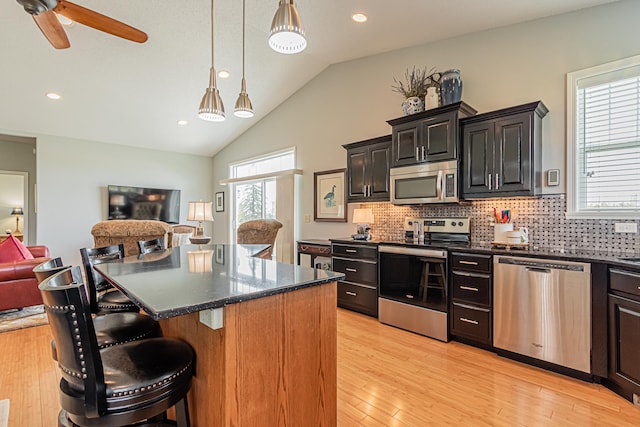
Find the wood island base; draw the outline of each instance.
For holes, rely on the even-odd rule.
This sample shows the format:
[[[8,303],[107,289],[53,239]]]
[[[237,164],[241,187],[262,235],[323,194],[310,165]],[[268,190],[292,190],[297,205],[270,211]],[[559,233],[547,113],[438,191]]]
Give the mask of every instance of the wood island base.
[[[336,281],[293,291],[224,306],[224,328],[214,330],[199,322],[199,314],[195,313],[160,320],[164,336],[181,338],[193,346],[196,353],[196,370],[188,401],[192,427],[224,426],[337,426],[337,332]]]

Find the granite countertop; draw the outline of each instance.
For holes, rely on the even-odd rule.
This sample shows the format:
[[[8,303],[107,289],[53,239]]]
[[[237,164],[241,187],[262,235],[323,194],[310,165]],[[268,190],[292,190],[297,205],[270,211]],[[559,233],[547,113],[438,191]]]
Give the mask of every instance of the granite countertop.
[[[265,249],[266,245],[240,245],[212,244],[208,245],[188,245],[171,248],[165,251],[97,264],[95,268],[111,283],[156,320],[223,306],[336,281],[344,278],[344,274],[277,262],[253,257]]]
[[[452,251],[483,253],[496,255],[521,256],[525,257],[546,258],[571,261],[604,263],[632,269],[640,272],[640,252],[624,252],[602,249],[578,248],[549,247],[530,245],[525,248],[512,248],[510,249],[495,247],[489,242],[483,243],[475,243],[473,242],[469,245],[449,245],[446,249],[451,252]],[[401,241],[377,240],[363,241],[359,241],[348,238],[331,238],[330,241],[338,243],[361,244],[372,245],[376,246],[381,244],[422,248],[429,247],[429,244],[414,244]],[[635,262],[623,259],[621,258],[638,258],[639,262]]]

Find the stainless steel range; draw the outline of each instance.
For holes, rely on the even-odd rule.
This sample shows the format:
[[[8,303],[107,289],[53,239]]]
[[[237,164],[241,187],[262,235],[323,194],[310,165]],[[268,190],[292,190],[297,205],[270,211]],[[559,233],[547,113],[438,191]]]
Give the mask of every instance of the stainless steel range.
[[[447,321],[448,293],[448,281],[447,248],[453,246],[459,248],[469,244],[470,232],[470,218],[419,218],[407,217],[404,223],[404,242],[386,242],[379,245],[379,301],[378,315],[381,322],[427,336],[443,341],[448,341]]]

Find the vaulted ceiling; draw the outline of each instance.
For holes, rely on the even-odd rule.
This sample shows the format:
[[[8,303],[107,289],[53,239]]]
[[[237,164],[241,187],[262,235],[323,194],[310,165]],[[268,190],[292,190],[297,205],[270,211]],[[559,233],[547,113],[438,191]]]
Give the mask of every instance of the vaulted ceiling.
[[[230,71],[231,77],[217,80],[228,118],[222,123],[205,122],[197,118],[198,105],[207,85],[211,57],[210,4],[209,0],[73,0],[78,4],[129,24],[147,33],[150,39],[144,44],[129,42],[78,24],[65,28],[71,44],[70,49],[56,50],[49,44],[31,18],[15,0],[4,1],[0,17],[0,129],[53,135],[210,156],[232,141],[330,65],[384,52],[607,3],[614,0],[547,0],[525,1],[503,0],[321,0],[300,0],[296,2],[308,37],[308,48],[298,55],[283,55],[272,51],[266,42],[278,0],[247,0],[246,70],[247,88],[256,113],[250,120],[233,117],[233,106],[240,90],[242,34],[242,2],[238,0],[215,0],[215,67]],[[354,12],[365,12],[370,19],[364,24],[356,24],[350,19]],[[63,98],[54,102],[45,97],[46,92],[58,92]],[[186,120],[188,124],[180,127],[177,120]]]

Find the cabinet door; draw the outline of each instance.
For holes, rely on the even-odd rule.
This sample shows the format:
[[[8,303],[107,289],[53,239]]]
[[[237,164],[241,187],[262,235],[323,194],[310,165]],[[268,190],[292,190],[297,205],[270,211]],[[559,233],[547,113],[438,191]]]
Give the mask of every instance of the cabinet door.
[[[494,130],[493,121],[487,121],[470,124],[463,127],[463,133],[462,174],[463,178],[462,191],[462,197],[488,197],[493,190],[493,157],[494,145],[493,140]]]
[[[368,151],[366,147],[360,147],[347,150],[347,199],[349,202],[359,200],[363,200],[365,197],[365,186],[367,183],[366,167],[367,161]]]
[[[421,121],[420,126],[420,134],[422,139],[418,145],[424,147],[427,162],[450,160],[456,158],[457,127],[457,112],[451,112],[449,113],[437,115]]]
[[[368,162],[367,168],[369,191],[369,199],[377,201],[387,201],[390,199],[389,176],[391,153],[391,139],[390,141],[374,144],[369,147]]]
[[[418,163],[417,151],[419,142],[419,134],[418,123],[415,122],[405,123],[406,124],[398,125],[393,127],[393,157],[392,166],[396,167],[397,166],[408,165]]]
[[[532,172],[532,162],[531,113],[524,113],[495,121],[495,154],[494,177],[494,190],[500,193],[527,192],[532,190],[533,181]],[[498,181],[496,186],[496,177]]]
[[[640,303],[626,298],[610,295],[609,300],[609,372],[608,379],[613,382],[620,388],[620,392],[628,399],[632,400],[633,394],[640,394],[640,364],[638,360],[640,353]]]

